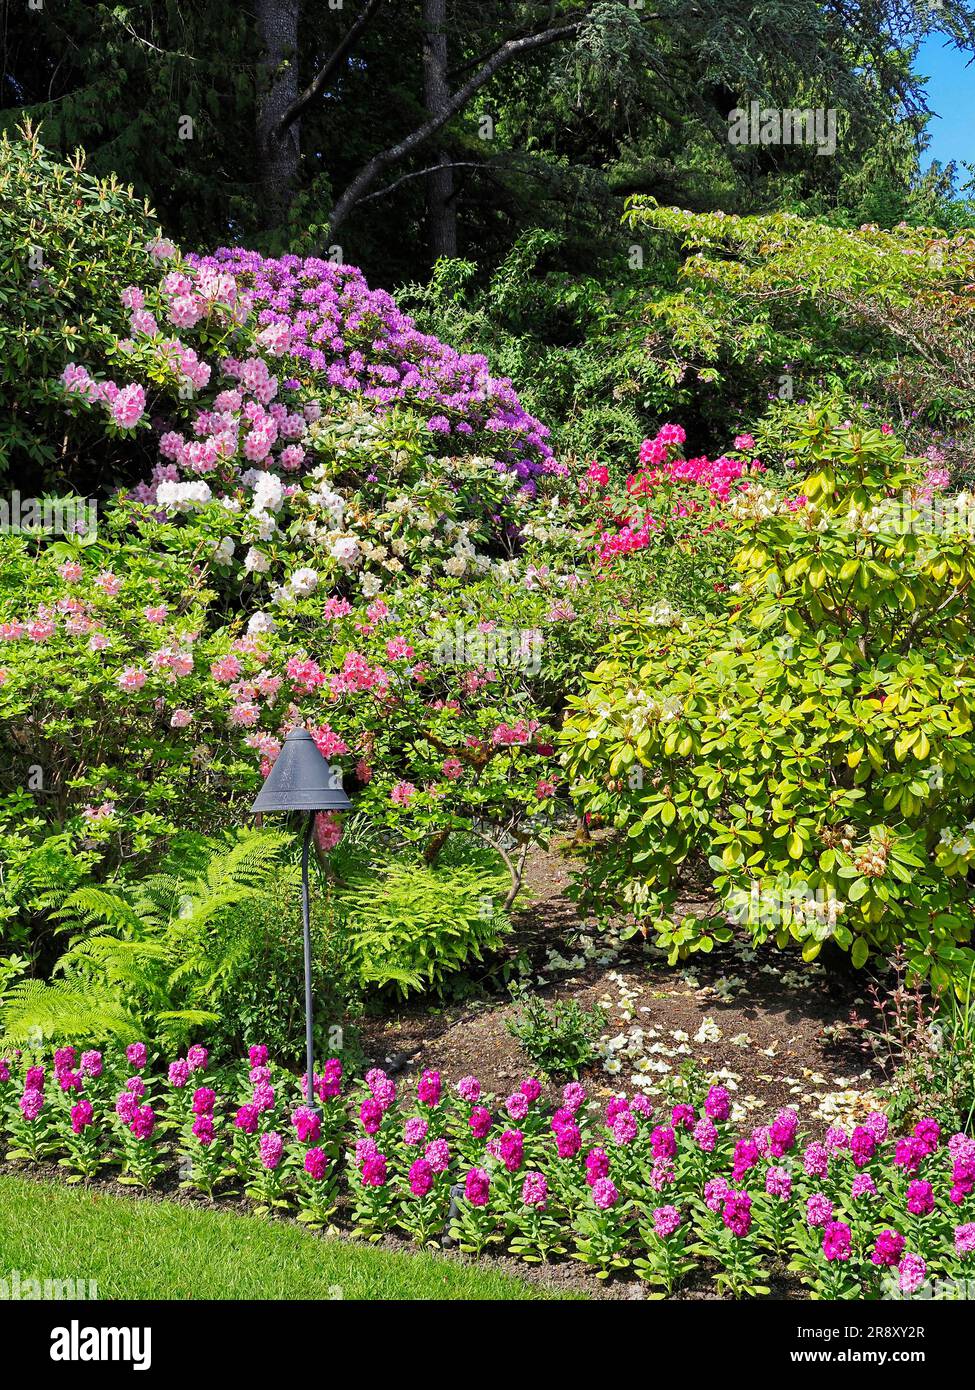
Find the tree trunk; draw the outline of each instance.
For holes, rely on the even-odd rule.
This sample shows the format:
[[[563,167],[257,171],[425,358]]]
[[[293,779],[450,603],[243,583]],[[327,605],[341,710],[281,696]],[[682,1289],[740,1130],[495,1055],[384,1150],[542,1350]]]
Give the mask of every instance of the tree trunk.
[[[263,82],[258,105],[257,132],[262,200],[262,222],[269,228],[281,224],[286,218],[298,183],[300,155],[300,122],[295,120],[279,135],[275,129],[299,95],[297,56],[301,0],[256,0],[256,17],[263,48],[261,64]]]
[[[429,119],[439,119],[447,109],[451,95],[447,80],[447,53],[446,0],[423,0],[423,13],[425,30],[424,55],[425,106]],[[453,173],[447,153],[442,148],[438,153],[439,166],[427,174],[427,190],[429,243],[432,261],[442,257],[457,257],[457,225]]]

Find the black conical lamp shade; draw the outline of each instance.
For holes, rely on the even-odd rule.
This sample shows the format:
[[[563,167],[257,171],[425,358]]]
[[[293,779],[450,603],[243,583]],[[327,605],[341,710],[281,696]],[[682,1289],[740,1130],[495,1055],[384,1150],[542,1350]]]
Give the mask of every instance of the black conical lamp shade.
[[[306,730],[298,728],[289,732],[282,748],[251,809],[252,813],[300,811],[340,811],[349,809],[351,804],[341,785],[341,774],[333,771]]]

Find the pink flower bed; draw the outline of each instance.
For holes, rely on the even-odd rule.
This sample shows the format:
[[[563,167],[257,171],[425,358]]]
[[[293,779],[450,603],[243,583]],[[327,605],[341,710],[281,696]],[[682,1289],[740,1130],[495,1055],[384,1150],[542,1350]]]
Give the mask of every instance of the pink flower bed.
[[[214,1071],[202,1046],[166,1064],[139,1042],[107,1058],[95,1050],[59,1049],[48,1063],[29,1058],[0,1059],[0,1107],[12,1161],[58,1160],[75,1181],[113,1173],[120,1182],[149,1187],[176,1165],[184,1186],[212,1196],[244,1190],[259,1209],[289,1211],[305,1224],[347,1226],[370,1240],[398,1230],[422,1245],[436,1245],[447,1232],[470,1254],[503,1248],[532,1263],[571,1254],[603,1276],[635,1273],[663,1296],[695,1272],[712,1276],[720,1292],[737,1298],[767,1292],[769,1274],[793,1274],[818,1297],[851,1298],[929,1294],[935,1280],[953,1288],[971,1274],[975,1249],[975,1140],[964,1134],[944,1135],[933,1118],[896,1138],[879,1112],[851,1131],[832,1127],[820,1142],[803,1139],[795,1111],[785,1109],[767,1126],[737,1135],[729,1123],[730,1098],[722,1087],[656,1110],[643,1095],[591,1104],[582,1085],[569,1083],[554,1114],[543,1106],[539,1081],[528,1077],[512,1095],[496,1100],[471,1076],[449,1089],[435,1070],[401,1086],[377,1068],[349,1087],[335,1058],[315,1078],[316,1108],[304,1104],[300,1079],[270,1063],[265,1047],[254,1046],[246,1059]]]

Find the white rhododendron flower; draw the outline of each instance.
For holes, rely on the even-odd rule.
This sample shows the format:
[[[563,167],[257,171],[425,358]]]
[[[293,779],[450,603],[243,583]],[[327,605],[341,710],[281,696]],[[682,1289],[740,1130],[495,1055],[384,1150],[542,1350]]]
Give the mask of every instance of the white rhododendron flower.
[[[257,611],[250,617],[247,628],[248,636],[254,636],[264,633],[275,632],[277,624],[271,615],[263,611]]]
[[[251,547],[247,552],[244,562],[245,571],[256,574],[264,573],[269,569],[270,562],[266,554],[255,547]]]
[[[197,507],[205,506],[211,499],[212,495],[208,484],[199,480],[198,482],[163,482],[159,484],[156,496],[157,505],[166,510],[174,510],[185,513]]]
[[[300,568],[291,577],[288,586],[295,597],[305,597],[314,592],[318,585],[319,579],[318,573],[314,570],[309,568]]]
[[[332,557],[345,568],[351,568],[359,557],[359,542],[354,536],[344,535],[337,538],[333,543],[330,550]]]

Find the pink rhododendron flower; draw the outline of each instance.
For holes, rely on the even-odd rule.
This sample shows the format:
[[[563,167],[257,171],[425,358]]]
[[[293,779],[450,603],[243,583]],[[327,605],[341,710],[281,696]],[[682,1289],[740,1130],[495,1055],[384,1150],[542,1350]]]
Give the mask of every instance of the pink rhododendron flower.
[[[122,429],[132,429],[139,421],[145,412],[145,394],[141,385],[131,384],[118,391],[111,405],[111,415],[116,424]]]

